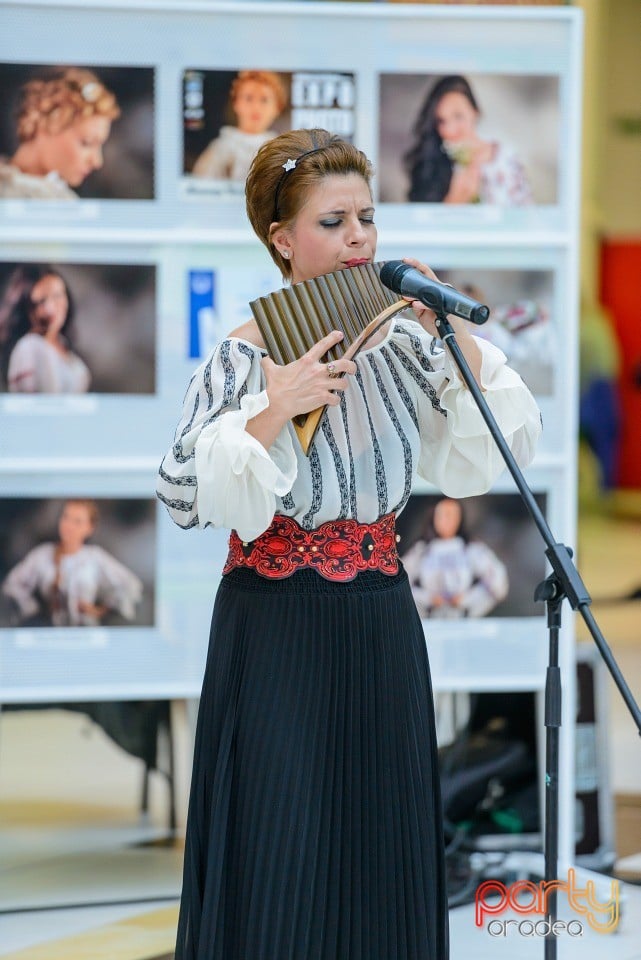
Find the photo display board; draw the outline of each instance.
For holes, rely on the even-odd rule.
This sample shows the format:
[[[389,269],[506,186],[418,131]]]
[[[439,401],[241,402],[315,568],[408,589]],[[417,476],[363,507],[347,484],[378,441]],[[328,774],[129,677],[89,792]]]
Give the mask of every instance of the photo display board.
[[[227,550],[225,530],[179,530],[154,498],[157,467],[172,442],[189,378],[219,340],[250,317],[249,301],[281,288],[283,279],[249,228],[244,208],[244,177],[260,143],[291,127],[324,126],[358,145],[373,162],[379,259],[420,258],[444,280],[490,305],[490,321],[472,332],[498,345],[534,392],[543,414],[544,436],[527,477],[558,541],[574,543],[576,451],[578,180],[581,64],[579,11],[559,8],[464,8],[370,3],[118,2],[0,2],[0,88],[0,312],[0,702],[198,696],[213,600]],[[436,687],[463,688],[477,675],[487,689],[543,688],[545,668],[544,608],[532,600],[535,586],[547,571],[541,543],[507,474],[487,496],[460,502],[464,523],[456,597],[472,589],[463,617],[445,588],[437,598],[424,594],[425,571],[434,561],[434,515],[442,493],[418,484],[400,521],[402,554],[414,551],[414,588],[425,625]],[[490,146],[482,172],[474,171],[443,95],[467,89],[477,105],[478,131]],[[87,561],[78,580],[55,565],[56,543],[73,521]],[[87,106],[81,153],[64,146],[64,116],[79,106]],[[52,134],[49,161],[29,173],[29,143],[39,123]],[[58,322],[73,361],[63,367],[44,347],[44,331]]]

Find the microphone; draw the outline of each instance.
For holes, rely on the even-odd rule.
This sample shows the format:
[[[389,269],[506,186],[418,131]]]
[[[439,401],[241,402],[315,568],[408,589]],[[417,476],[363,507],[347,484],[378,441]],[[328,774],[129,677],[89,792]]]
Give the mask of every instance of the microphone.
[[[486,322],[490,313],[489,307],[456,290],[451,286],[428,278],[417,269],[401,261],[386,261],[380,271],[380,281],[393,292],[420,301],[438,314],[450,314],[480,325]]]

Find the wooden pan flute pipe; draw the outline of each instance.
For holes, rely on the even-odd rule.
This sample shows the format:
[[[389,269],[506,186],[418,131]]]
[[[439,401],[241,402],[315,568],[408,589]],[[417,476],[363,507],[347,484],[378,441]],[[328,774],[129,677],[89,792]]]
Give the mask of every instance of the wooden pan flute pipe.
[[[401,310],[408,307],[408,303],[381,284],[379,277],[383,262],[364,264],[297,283],[252,301],[250,306],[272,360],[281,365],[293,362],[309,351],[311,347],[334,329],[343,332],[343,340],[330,349],[325,356],[330,360],[338,360],[349,351],[352,360],[379,329]],[[307,455],[326,408],[325,406],[296,417],[292,421],[303,450]]]

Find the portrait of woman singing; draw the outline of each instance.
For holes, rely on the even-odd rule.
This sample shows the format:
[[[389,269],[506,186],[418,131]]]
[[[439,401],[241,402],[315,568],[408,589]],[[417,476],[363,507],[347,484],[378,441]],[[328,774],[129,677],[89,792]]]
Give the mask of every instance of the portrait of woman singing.
[[[74,348],[73,335],[74,304],[69,286],[60,272],[49,266],[40,266],[26,270],[18,269],[8,283],[1,306],[5,341],[0,352],[1,372],[0,383],[5,379],[8,392],[28,394],[80,394],[88,392],[92,376],[87,365]]]
[[[279,366],[268,357],[255,321],[229,332],[193,374],[173,440],[159,470],[158,494],[176,523],[185,528],[213,526],[230,529],[230,551],[216,596],[196,734],[176,960],[247,958],[311,960],[447,960],[448,912],[433,701],[425,639],[406,573],[399,561],[393,523],[408,501],[414,477],[420,475],[453,498],[486,492],[503,467],[472,397],[437,340],[433,314],[418,301],[409,304],[358,356],[326,362],[326,352],[344,336],[332,329],[300,358]],[[322,129],[289,131],[265,143],[255,157],[245,186],[249,221],[288,283],[295,284],[375,262],[377,242],[370,161],[359,149]],[[459,343],[519,464],[531,462],[540,431],[539,411],[529,391],[493,345],[474,339],[463,321],[452,319]],[[327,404],[327,412],[306,456],[293,429],[292,418]],[[330,558],[337,540],[348,561],[349,573],[337,575]],[[408,262],[431,278],[430,268],[408,257]]]

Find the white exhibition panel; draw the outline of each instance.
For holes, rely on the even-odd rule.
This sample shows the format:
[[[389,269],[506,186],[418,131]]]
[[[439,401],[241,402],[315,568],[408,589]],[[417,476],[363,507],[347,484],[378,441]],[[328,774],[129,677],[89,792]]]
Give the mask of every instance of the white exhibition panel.
[[[229,74],[245,68],[279,71],[293,87],[306,75],[349,77],[354,100],[343,115],[321,103],[295,116],[352,125],[354,142],[374,161],[380,260],[415,254],[458,283],[468,277],[494,295],[537,297],[546,311],[555,354],[539,398],[545,428],[540,450],[526,477],[536,493],[546,497],[546,517],[558,541],[575,544],[578,220],[581,59],[581,18],[578,10],[332,3],[165,2],[161,0],[1,2],[0,65],[2,77],[23,76],[28,65],[75,64],[111,71],[114,81],[140,78],[151,92],[141,108],[151,127],[151,195],[147,197],[86,196],[78,203],[0,200],[0,285],[15,265],[52,263],[68,270],[88,297],[134,316],[144,278],[147,341],[130,343],[126,324],[119,328],[124,350],[145,351],[146,387],[134,390],[124,375],[82,396],[18,396],[0,392],[0,506],[10,518],[13,504],[24,514],[51,515],[69,497],[93,498],[111,515],[135,501],[153,503],[156,469],[172,438],[188,378],[213,342],[248,316],[247,302],[282,285],[276,269],[249,230],[241,195],[196,184],[187,171],[182,89],[188,72]],[[153,543],[153,615],[147,624],[73,629],[0,626],[0,703],[196,697],[199,692],[214,594],[227,550],[224,531],[181,531],[155,503],[153,537],[136,542],[140,527],[131,527],[131,557],[140,556],[142,543]],[[424,78],[455,73],[469,75],[482,95],[489,126],[493,109],[500,136],[514,136],[537,171],[535,202],[527,207],[399,202],[400,157]],[[435,690],[543,690],[548,655],[544,610],[540,614],[425,624]],[[564,617],[561,657],[566,684],[562,749],[571,752],[573,712],[573,627],[570,613]],[[572,787],[562,784],[562,851],[570,852]],[[124,300],[116,278],[133,265],[139,269]],[[516,493],[506,474],[492,493]],[[533,591],[543,560],[533,563]],[[21,544],[17,522],[12,522],[13,543]]]

